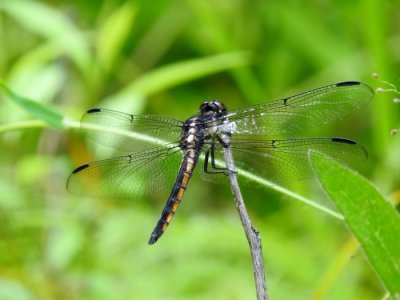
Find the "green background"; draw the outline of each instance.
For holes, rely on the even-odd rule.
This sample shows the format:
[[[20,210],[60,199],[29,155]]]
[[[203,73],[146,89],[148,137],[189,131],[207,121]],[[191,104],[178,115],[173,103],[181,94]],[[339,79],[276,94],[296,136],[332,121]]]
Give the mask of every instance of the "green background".
[[[221,99],[230,109],[283,97],[328,84],[349,80],[363,81],[374,88],[384,86],[370,75],[378,71],[383,78],[398,85],[400,52],[400,3],[396,1],[247,1],[243,0],[123,1],[16,1],[0,0],[0,78],[16,93],[36,101],[76,122],[89,107],[105,107],[135,114],[164,114],[183,119],[196,113],[200,103],[207,99]],[[168,190],[133,201],[101,200],[71,196],[65,190],[66,178],[77,165],[111,155],[96,152],[71,125],[61,129],[30,121],[36,118],[3,95],[0,100],[0,299],[255,299],[255,294],[250,254],[228,186],[208,183],[194,177],[176,216],[164,236],[153,247],[146,244],[168,194]],[[310,206],[270,189],[244,187],[242,191],[254,225],[261,232],[270,298],[275,299],[380,299],[386,294],[383,286],[343,222]],[[391,102],[394,93],[376,94],[372,103],[362,110],[318,130],[318,135],[347,137],[359,141],[369,151],[369,160],[360,171],[386,195],[399,198],[400,168],[399,137],[390,135],[391,128],[399,128],[400,108]],[[319,204],[334,208],[315,179],[294,183],[291,189]]]

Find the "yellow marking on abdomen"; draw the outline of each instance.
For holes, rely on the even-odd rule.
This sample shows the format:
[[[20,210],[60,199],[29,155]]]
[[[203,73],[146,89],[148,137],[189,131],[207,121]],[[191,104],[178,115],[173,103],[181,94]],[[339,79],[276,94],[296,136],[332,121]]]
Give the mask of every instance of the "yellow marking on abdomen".
[[[163,227],[163,231],[165,227],[166,228],[173,217],[180,203],[185,191],[185,189],[184,187],[180,187],[178,192],[171,208],[171,210],[166,217],[166,223],[164,223]]]
[[[180,201],[176,201],[173,203],[172,210],[174,212],[174,214],[176,210],[179,205]]]
[[[183,172],[183,177],[181,182],[181,186],[185,188],[186,188],[187,185],[190,178],[190,175],[189,174],[185,172],[184,174]]]
[[[174,204],[181,201],[182,198],[185,191],[186,190],[182,187],[180,188],[179,189],[179,190],[176,196],[176,198]]]
[[[162,225],[162,229],[161,229],[163,233],[165,231],[169,224],[170,223],[165,223]]]
[[[172,218],[174,214],[172,211],[167,215],[166,220],[166,222],[169,223]]]

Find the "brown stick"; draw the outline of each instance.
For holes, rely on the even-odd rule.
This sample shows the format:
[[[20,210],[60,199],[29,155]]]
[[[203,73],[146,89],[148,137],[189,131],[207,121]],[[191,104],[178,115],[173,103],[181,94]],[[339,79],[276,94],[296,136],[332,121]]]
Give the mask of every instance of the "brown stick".
[[[261,238],[258,231],[252,226],[248,213],[247,213],[236,175],[233,159],[230,147],[224,148],[225,163],[229,173],[228,177],[229,177],[231,188],[236,204],[237,209],[249,244],[252,258],[254,276],[255,280],[257,297],[258,300],[268,300],[268,292],[267,290],[263,256],[262,251]]]

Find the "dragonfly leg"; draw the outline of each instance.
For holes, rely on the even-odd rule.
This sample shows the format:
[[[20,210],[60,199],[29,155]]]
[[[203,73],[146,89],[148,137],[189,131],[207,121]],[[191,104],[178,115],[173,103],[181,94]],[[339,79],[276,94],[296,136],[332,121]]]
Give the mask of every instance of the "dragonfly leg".
[[[228,176],[230,172],[238,173],[237,172],[236,170],[228,170],[228,168],[224,167],[218,167],[215,162],[215,144],[213,143],[211,147],[211,149],[206,151],[205,155],[204,172],[210,174],[224,174]],[[211,166],[213,170],[214,171],[210,171],[208,168],[209,162],[209,157],[211,161]]]
[[[205,154],[204,171],[205,173],[212,174],[226,174],[226,168],[221,168],[216,166],[215,163],[214,156],[214,152],[211,148],[211,150],[207,150]],[[210,151],[211,153],[211,159],[210,157],[211,165],[212,169],[215,169],[213,170],[209,170],[209,163]]]

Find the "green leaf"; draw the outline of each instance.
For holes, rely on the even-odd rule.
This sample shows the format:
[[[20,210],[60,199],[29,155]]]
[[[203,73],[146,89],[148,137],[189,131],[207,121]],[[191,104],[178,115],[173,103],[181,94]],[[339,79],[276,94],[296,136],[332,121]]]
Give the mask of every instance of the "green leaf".
[[[142,98],[178,85],[200,78],[223,71],[248,65],[251,63],[251,56],[248,52],[242,51],[226,53],[184,61],[182,61],[161,67],[145,74],[132,82],[127,86],[116,94],[106,99],[102,105],[106,105],[106,103],[113,103],[113,107],[117,102],[120,106],[131,107],[133,98]]]
[[[97,42],[98,54],[98,59],[103,68],[108,71],[112,68],[113,64],[117,61],[123,45],[131,33],[131,28],[135,18],[136,10],[137,12],[136,5],[132,2],[127,2],[112,13],[110,17],[104,22],[100,28]]]
[[[139,91],[145,95],[151,94],[192,80],[230,69],[240,67],[247,65],[251,62],[249,53],[243,52],[232,52],[217,55],[184,61],[183,61],[159,68],[142,76],[131,85],[132,89]]]
[[[320,182],[325,190],[345,217],[345,221],[361,244],[371,264],[376,271],[386,287],[393,297],[400,297],[400,218],[394,207],[383,197],[373,185],[360,175],[323,155],[316,153],[311,153],[310,158],[315,171],[318,175],[327,171],[332,171],[332,175],[319,177]]]
[[[17,104],[23,108],[37,118],[44,121],[54,127],[60,129],[64,129],[63,120],[63,116],[57,112],[37,102],[18,95],[9,89],[5,84],[5,83],[0,80],[0,87],[7,96]]]
[[[60,49],[75,62],[80,69],[87,72],[90,68],[91,58],[89,49],[88,40],[83,31],[76,27],[72,21],[68,18],[64,12],[49,5],[42,3],[44,1],[32,1],[20,0],[18,1],[0,1],[0,11],[3,11],[22,25],[23,28],[35,34],[42,36],[50,42],[55,44]]]

